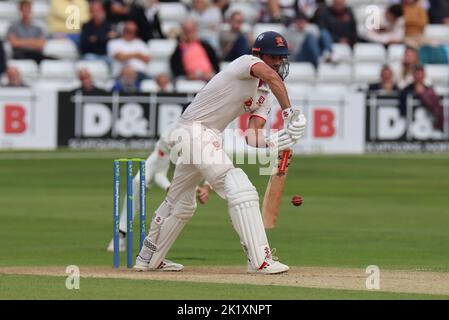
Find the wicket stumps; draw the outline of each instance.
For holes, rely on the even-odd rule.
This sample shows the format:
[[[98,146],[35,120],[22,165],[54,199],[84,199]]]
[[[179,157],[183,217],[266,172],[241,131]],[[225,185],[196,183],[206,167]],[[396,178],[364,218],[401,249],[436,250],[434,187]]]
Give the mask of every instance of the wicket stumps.
[[[114,196],[113,205],[113,241],[114,245],[113,262],[113,268],[119,268],[120,264],[119,242],[120,206],[120,167],[121,163],[126,163],[126,186],[127,220],[126,243],[126,251],[127,267],[132,269],[134,260],[133,253],[133,171],[134,162],[140,164],[140,174],[139,185],[140,189],[139,204],[139,220],[140,224],[139,229],[140,236],[139,249],[140,250],[146,235],[146,205],[145,160],[137,158],[114,159],[113,176],[113,192]]]

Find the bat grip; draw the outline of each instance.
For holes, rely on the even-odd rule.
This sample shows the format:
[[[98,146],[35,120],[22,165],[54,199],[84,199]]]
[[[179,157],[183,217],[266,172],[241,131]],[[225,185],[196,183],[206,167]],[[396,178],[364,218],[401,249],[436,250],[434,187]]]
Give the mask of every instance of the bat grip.
[[[284,174],[286,170],[291,152],[291,149],[287,149],[287,150],[282,151],[282,155],[280,160],[278,172],[280,174]]]

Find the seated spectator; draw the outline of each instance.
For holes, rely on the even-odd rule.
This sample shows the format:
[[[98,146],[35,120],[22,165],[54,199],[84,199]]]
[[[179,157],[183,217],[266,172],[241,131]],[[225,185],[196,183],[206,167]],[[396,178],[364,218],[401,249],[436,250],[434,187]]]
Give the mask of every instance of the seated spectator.
[[[82,25],[89,20],[89,8],[87,0],[51,0],[50,6],[50,10],[48,18],[48,30],[50,35],[55,38],[70,38],[79,48],[80,40],[80,30]]]
[[[100,59],[109,62],[110,60],[107,54],[107,45],[108,41],[116,37],[118,35],[112,30],[111,25],[105,18],[105,14],[102,2],[99,0],[93,0],[90,4],[90,13],[91,19],[82,26],[80,50],[83,59],[90,60]]]
[[[151,60],[147,45],[142,40],[136,37],[138,32],[136,23],[132,21],[126,21],[124,24],[123,33],[121,38],[110,40],[107,45],[107,50],[108,54],[113,60],[113,76],[116,77],[120,74],[124,65],[127,64],[139,73],[139,79],[144,79],[146,76],[147,63]]]
[[[137,6],[133,6],[130,12],[130,19],[136,22],[139,31],[138,35],[142,40],[146,42],[151,39],[161,39],[165,38],[161,28],[161,23],[159,17],[159,8],[160,8],[158,0],[146,0],[143,7]]]
[[[449,1],[447,0],[429,0],[430,7],[428,11],[429,20],[431,24],[444,24],[449,25]]]
[[[207,41],[215,50],[219,51],[219,39],[218,41],[220,26],[223,21],[223,17],[219,8],[214,5],[211,5],[210,0],[192,0],[192,7],[188,19],[196,22],[198,31],[199,38],[204,41]]]
[[[426,85],[425,76],[425,68],[421,65],[417,65],[413,72],[413,83],[409,85],[401,91],[400,102],[401,114],[406,114],[407,98],[409,95],[413,95],[417,97],[421,102],[426,109],[432,114],[433,120],[433,124],[434,128],[443,131],[444,127],[444,118],[443,107],[439,98],[434,91],[430,85]]]
[[[401,5],[395,4],[388,7],[385,13],[385,18],[386,24],[377,30],[367,30],[365,35],[362,37],[369,41],[381,43],[386,45],[396,43],[401,43],[404,41],[405,31],[405,22],[403,16],[403,10]]]
[[[398,79],[397,83],[398,87],[402,90],[413,82],[413,73],[417,65],[421,64],[419,56],[418,50],[413,47],[408,46],[405,50],[403,58],[400,66],[397,72]],[[430,86],[430,81],[426,83]]]
[[[81,87],[75,90],[79,90],[85,95],[93,95],[106,93],[106,91],[95,86],[90,72],[86,69],[83,68],[78,71],[78,77],[81,83]]]
[[[418,0],[402,0],[403,9],[405,24],[405,40],[407,44],[417,46],[421,45],[423,41],[424,30],[426,25],[428,24],[428,18],[426,10],[418,3]]]
[[[244,17],[240,11],[234,11],[229,18],[230,30],[222,30],[219,35],[220,47],[221,48],[222,60],[227,61],[232,61],[244,54],[249,54],[251,50],[250,49],[253,39],[250,39],[250,35],[243,33],[241,27],[244,22]]]
[[[6,55],[5,55],[3,43],[1,39],[0,40],[0,78],[5,71],[6,69]]]
[[[175,50],[170,59],[170,63],[172,74],[176,77],[183,76],[190,80],[202,80],[207,81],[211,79],[215,74],[219,72],[219,61],[213,48],[206,42],[199,40],[196,23],[190,20],[186,20],[182,25],[182,35]]]
[[[158,92],[168,93],[173,91],[173,87],[169,75],[165,73],[161,73],[163,74],[160,74],[155,77],[155,81],[158,87]]]
[[[308,20],[313,17],[317,8],[317,1],[313,0],[267,0],[267,10],[270,17],[269,21],[273,22],[282,23],[286,25],[293,23],[297,15],[301,12]]]
[[[47,59],[49,58],[43,55],[43,51],[46,41],[44,33],[41,28],[33,24],[31,20],[32,5],[30,0],[21,0],[19,3],[19,9],[21,17],[20,20],[12,24],[8,29],[7,34],[7,38],[12,48],[12,55],[13,59],[30,59],[35,60],[38,64],[42,59]]]
[[[307,22],[307,18],[303,13],[299,12],[297,16],[290,25],[285,35],[288,41],[290,47],[292,60],[299,62],[308,62],[313,64],[317,69],[321,56],[325,62],[332,62],[334,61],[332,53],[333,51],[333,45],[332,38],[328,31],[325,29],[320,30],[315,24],[311,24]]]
[[[139,78],[138,73],[134,70],[132,66],[126,64],[123,68],[119,78],[115,82],[111,90],[122,93],[136,93],[140,92],[141,81]]]
[[[382,68],[380,76],[380,82],[376,83],[370,84],[368,88],[369,91],[375,91],[379,93],[386,94],[390,94],[396,92],[398,92],[399,88],[398,87],[394,81],[394,77],[392,69],[387,65],[386,65],[382,67]]]
[[[350,8],[346,6],[346,0],[333,0],[331,5],[321,12],[318,20],[318,24],[320,29],[324,29],[328,31],[331,35],[334,43],[344,43],[352,46],[356,43],[357,39],[357,30],[356,23],[353,12]]]
[[[130,14],[133,3],[129,1],[121,0],[104,0],[105,9],[107,16],[107,20],[115,26],[119,23],[126,21],[130,19]]]
[[[6,74],[7,80],[5,87],[27,87],[27,86],[22,80],[20,72],[16,67],[12,66],[8,66],[6,70]]]
[[[220,10],[222,17],[224,17],[226,13],[230,6],[230,0],[214,0],[214,5]]]

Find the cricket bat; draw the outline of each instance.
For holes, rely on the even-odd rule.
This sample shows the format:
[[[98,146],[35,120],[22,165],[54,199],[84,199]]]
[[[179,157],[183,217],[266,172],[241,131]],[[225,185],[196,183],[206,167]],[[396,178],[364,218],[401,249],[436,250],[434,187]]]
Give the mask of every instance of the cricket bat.
[[[277,165],[273,169],[273,171],[270,177],[264,197],[262,207],[262,214],[264,226],[267,229],[271,229],[275,227],[279,213],[281,201],[283,193],[289,165],[294,151],[290,148],[279,152]],[[301,110],[295,109],[293,116],[294,119],[298,119]]]
[[[263,201],[262,210],[263,221],[265,229],[271,229],[275,227],[276,223],[279,213],[280,206],[285,184],[289,164],[292,157],[293,151],[292,149],[288,149],[280,152],[279,153],[277,165],[273,169],[273,171],[270,177],[264,197]]]

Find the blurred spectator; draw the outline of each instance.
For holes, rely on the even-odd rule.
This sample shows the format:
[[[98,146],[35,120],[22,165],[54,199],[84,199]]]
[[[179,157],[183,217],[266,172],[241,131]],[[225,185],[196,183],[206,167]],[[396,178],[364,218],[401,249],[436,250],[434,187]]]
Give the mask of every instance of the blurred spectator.
[[[42,59],[47,59],[49,58],[43,55],[43,51],[46,41],[44,33],[41,28],[33,24],[31,20],[32,8],[31,0],[21,0],[18,5],[21,17],[20,20],[12,24],[8,29],[7,34],[7,38],[12,48],[13,53],[12,54],[13,59],[30,59],[35,60],[38,64]]]
[[[220,28],[223,21],[223,17],[219,8],[211,4],[209,0],[192,0],[192,7],[188,19],[193,21],[197,23],[198,34],[200,39],[208,42],[215,50],[219,50],[219,40],[218,42],[219,32]]]
[[[213,48],[206,41],[199,40],[196,23],[190,20],[186,20],[182,25],[182,35],[175,50],[170,59],[170,64],[172,73],[175,77],[184,76],[190,80],[202,80],[209,81],[215,74],[219,72],[219,61]]]
[[[403,16],[403,10],[401,5],[395,4],[388,7],[385,13],[385,18],[386,24],[377,30],[368,30],[364,36],[365,39],[369,41],[385,44],[401,43],[404,41],[405,31],[405,22]]]
[[[449,25],[449,1],[447,0],[429,0],[430,7],[428,11],[429,19],[430,23],[433,24],[444,24]]]
[[[321,12],[318,22],[320,29],[325,29],[331,34],[334,43],[344,43],[352,46],[356,43],[357,39],[357,32],[356,23],[352,9],[346,6],[346,0],[333,0],[331,5]]]
[[[241,27],[244,22],[244,17],[240,11],[234,11],[229,18],[230,30],[222,30],[219,35],[220,45],[222,57],[222,60],[227,61],[232,61],[244,54],[250,54],[250,47],[253,41],[250,37],[250,35],[246,34],[242,31]]]
[[[392,69],[387,65],[383,65],[380,75],[380,82],[374,83],[369,85],[368,90],[371,91],[376,91],[380,93],[389,94],[390,94],[394,92],[398,92],[399,88],[398,87],[394,81],[394,77]]]
[[[83,68],[78,71],[78,77],[81,83],[81,87],[75,90],[80,90],[83,94],[87,94],[94,95],[99,94],[106,93],[106,91],[95,86],[90,72],[86,69]]]
[[[405,39],[406,43],[413,45],[418,45],[422,44],[425,26],[428,24],[428,18],[426,10],[418,3],[418,0],[402,0],[405,23]]]
[[[119,78],[115,82],[111,90],[116,91],[122,93],[136,93],[140,92],[141,79],[139,79],[138,73],[134,70],[132,66],[126,64],[123,68]]]
[[[401,113],[404,115],[406,111],[407,96],[411,95],[415,95],[428,110],[432,114],[433,118],[433,124],[434,128],[443,131],[444,116],[443,111],[443,107],[439,98],[434,91],[430,86],[426,84],[425,78],[426,76],[424,67],[421,65],[417,65],[413,72],[413,83],[402,90],[400,97],[400,103]]]
[[[90,20],[82,26],[80,51],[83,56],[83,59],[92,60],[99,59],[104,60],[109,62],[110,60],[107,54],[107,42],[111,39],[115,38],[118,35],[111,29],[111,25],[105,18],[105,14],[102,2],[99,0],[93,0],[90,4],[90,10],[91,20]]]
[[[51,0],[50,6],[50,10],[48,18],[48,30],[52,37],[57,38],[66,37],[74,41],[77,46],[79,46],[80,40],[80,30],[82,25],[90,19],[89,10],[89,6],[87,0]]]
[[[409,85],[413,82],[413,73],[415,69],[420,63],[419,55],[417,49],[413,48],[414,47],[407,46],[404,52],[404,55],[399,70],[397,70],[398,79],[397,84],[399,89],[403,89]],[[431,83],[426,83],[429,84]]]
[[[0,38],[0,79],[2,75],[5,71],[6,69],[6,56],[4,50],[4,45],[2,40]]]
[[[133,6],[131,10],[130,15],[131,20],[135,21],[138,27],[139,32],[138,35],[142,40],[146,42],[151,39],[161,38],[165,38],[161,28],[161,24],[158,13],[160,6],[158,0],[146,0],[144,3],[144,7],[137,6]]]
[[[214,0],[214,3],[217,8],[221,11],[222,17],[224,17],[226,13],[230,6],[229,0]]]
[[[281,22],[288,25],[294,21],[296,16],[300,13],[304,14],[308,20],[313,17],[317,8],[317,1],[313,0],[267,0],[267,9],[269,13],[271,22]]]
[[[5,87],[27,87],[22,80],[20,72],[16,67],[12,66],[8,66],[6,70],[6,74],[7,82],[6,81]]]
[[[122,37],[117,39],[111,40],[108,42],[107,49],[108,55],[114,60],[113,65],[113,74],[116,78],[120,74],[124,65],[128,64],[139,73],[139,79],[146,77],[147,64],[151,59],[149,54],[147,45],[142,40],[137,37],[137,26],[135,22],[131,21],[126,21],[124,24],[123,33]]]
[[[159,74],[155,77],[155,81],[158,87],[158,92],[162,92],[166,93],[171,92],[173,91],[173,87],[169,75],[165,73],[161,73],[163,74]]]
[[[132,4],[133,6],[133,1],[121,0],[105,0],[104,3],[106,11],[107,16],[107,20],[111,23],[115,25],[119,23],[130,19],[130,15]]]
[[[316,25],[307,22],[307,18],[304,14],[300,12],[289,27],[285,35],[291,48],[291,56],[294,61],[301,62],[308,62],[313,64],[317,69],[321,56],[327,62],[333,62],[332,53],[333,45],[332,38],[329,32],[325,29],[320,30]]]

